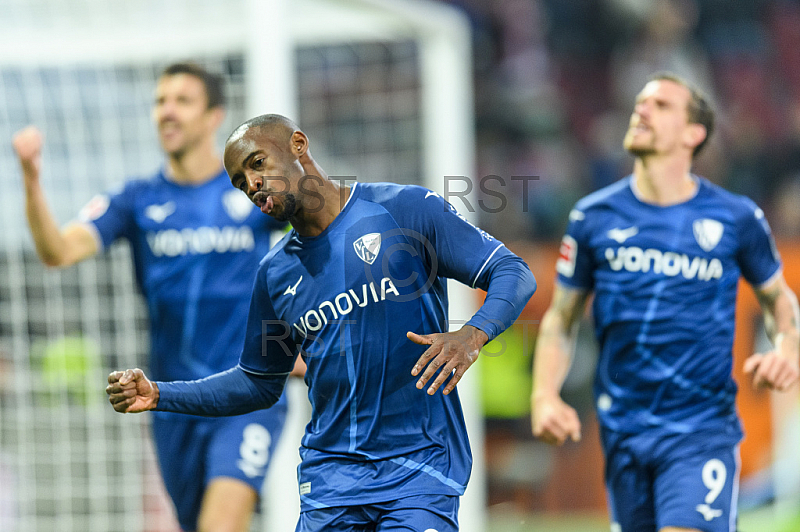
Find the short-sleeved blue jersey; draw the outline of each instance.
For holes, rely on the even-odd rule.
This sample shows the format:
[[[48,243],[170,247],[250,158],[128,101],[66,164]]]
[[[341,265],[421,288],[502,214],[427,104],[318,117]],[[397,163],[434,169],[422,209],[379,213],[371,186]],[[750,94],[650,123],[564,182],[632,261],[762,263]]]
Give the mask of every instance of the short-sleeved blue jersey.
[[[632,433],[651,428],[674,433],[687,433],[699,428],[732,427],[740,431],[734,400],[737,387],[731,375],[736,293],[740,275],[755,287],[768,283],[782,268],[764,213],[751,200],[724,190],[697,176],[697,194],[686,202],[669,206],[656,206],[637,199],[630,176],[579,201],[572,212],[557,264],[558,281],[566,286],[594,291],[593,314],[600,352],[594,390],[600,424],[612,430]]]
[[[317,238],[302,237],[292,230],[263,260],[255,282],[241,368],[255,374],[285,374],[291,369],[295,353],[301,351],[306,361],[312,417],[302,441],[299,478],[302,509],[370,503],[423,494],[462,495],[471,470],[471,455],[457,393],[428,395],[417,388],[410,370],[426,348],[405,338],[408,331],[426,334],[447,331],[447,276],[473,287],[487,288],[489,271],[495,262],[513,255],[499,241],[468,223],[437,194],[421,187],[389,184],[355,184],[343,210]],[[492,327],[474,318],[469,322],[494,337]]]
[[[232,188],[226,173],[222,171],[212,179],[200,185],[182,185],[169,180],[161,172],[149,179],[128,181],[120,192],[95,197],[80,213],[79,219],[95,230],[101,247],[106,247],[119,238],[126,238],[131,244],[137,280],[148,304],[151,339],[150,371],[156,380],[192,380],[236,366],[243,341],[243,329],[258,263],[270,248],[270,232],[278,226],[271,218],[263,216],[242,192]]]

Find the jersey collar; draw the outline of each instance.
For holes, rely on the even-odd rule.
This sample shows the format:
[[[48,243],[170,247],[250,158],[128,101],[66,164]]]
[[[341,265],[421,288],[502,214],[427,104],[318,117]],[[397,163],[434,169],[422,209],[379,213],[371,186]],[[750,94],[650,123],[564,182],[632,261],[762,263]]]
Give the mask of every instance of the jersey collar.
[[[696,186],[693,195],[681,202],[667,205],[660,205],[652,203],[642,199],[639,189],[637,188],[634,175],[630,173],[629,180],[629,188],[636,200],[645,205],[660,208],[666,208],[683,205],[692,201],[699,196],[704,181],[696,175],[690,173],[690,177],[695,182]]]
[[[354,182],[351,186],[351,188],[349,196],[341,210],[334,219],[319,235],[312,237],[306,237],[300,236],[294,229],[293,231],[295,239],[303,245],[311,245],[316,242],[323,240],[329,234],[338,226],[355,203],[356,196],[360,194],[360,188],[357,182]]]

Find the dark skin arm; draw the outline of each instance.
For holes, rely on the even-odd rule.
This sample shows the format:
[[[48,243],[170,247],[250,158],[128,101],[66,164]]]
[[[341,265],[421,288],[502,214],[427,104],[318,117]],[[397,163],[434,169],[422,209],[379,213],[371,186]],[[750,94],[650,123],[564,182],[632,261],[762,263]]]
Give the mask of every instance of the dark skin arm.
[[[155,409],[158,403],[159,393],[157,385],[146,377],[141,369],[136,368],[123,371],[112,372],[108,377],[108,385],[106,389],[111,405],[118,413],[138,413]]]

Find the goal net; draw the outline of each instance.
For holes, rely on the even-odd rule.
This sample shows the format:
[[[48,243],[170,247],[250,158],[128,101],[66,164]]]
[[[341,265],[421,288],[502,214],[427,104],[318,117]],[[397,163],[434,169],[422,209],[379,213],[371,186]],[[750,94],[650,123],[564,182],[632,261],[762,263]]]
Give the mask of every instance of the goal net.
[[[0,21],[0,140],[0,283],[0,530],[9,532],[114,530],[177,531],[155,464],[148,431],[148,417],[116,415],[105,401],[104,383],[109,370],[145,365],[149,348],[145,307],[136,289],[128,247],[125,243],[65,271],[47,270],[37,259],[26,224],[20,172],[9,142],[15,130],[34,123],[46,135],[41,180],[57,220],[67,222],[95,193],[121,186],[125,178],[149,175],[164,162],[150,115],[157,75],[171,61],[192,59],[226,76],[229,105],[223,136],[248,117],[264,112],[280,112],[295,118],[314,142],[315,155],[333,174],[365,180],[423,184],[441,192],[445,175],[472,175],[472,148],[469,82],[469,36],[461,17],[445,6],[413,1],[298,1],[289,9],[281,0],[174,0],[170,2],[109,2],[101,0],[3,0]],[[267,484],[265,516],[258,519],[253,529],[293,530],[299,507],[294,471],[300,434],[309,412],[300,405],[293,412]],[[482,530],[481,424],[470,421],[476,462],[471,509],[461,511],[463,530]],[[470,297],[456,290],[450,304],[467,318],[472,304]],[[290,392],[301,401],[305,392],[296,388]],[[464,409],[477,413],[475,404]]]

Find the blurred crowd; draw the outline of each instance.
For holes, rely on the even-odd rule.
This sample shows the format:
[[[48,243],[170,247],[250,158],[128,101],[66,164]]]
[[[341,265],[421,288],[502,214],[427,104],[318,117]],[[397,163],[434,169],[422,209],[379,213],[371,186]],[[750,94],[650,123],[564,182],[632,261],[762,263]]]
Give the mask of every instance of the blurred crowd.
[[[668,69],[698,84],[710,97],[717,113],[717,129],[708,148],[696,159],[695,172],[733,191],[748,195],[764,209],[778,238],[800,237],[800,96],[800,3],[793,0],[753,0],[746,2],[723,0],[534,0],[448,0],[466,11],[474,28],[474,63],[479,177],[498,176],[505,180],[509,208],[495,210],[500,181],[485,180],[485,206],[480,214],[482,226],[503,240],[553,240],[561,237],[570,208],[578,198],[631,172],[632,160],[620,146],[636,95],[653,72]],[[511,176],[539,176],[537,181],[529,181],[525,198],[525,179],[511,180]]]

